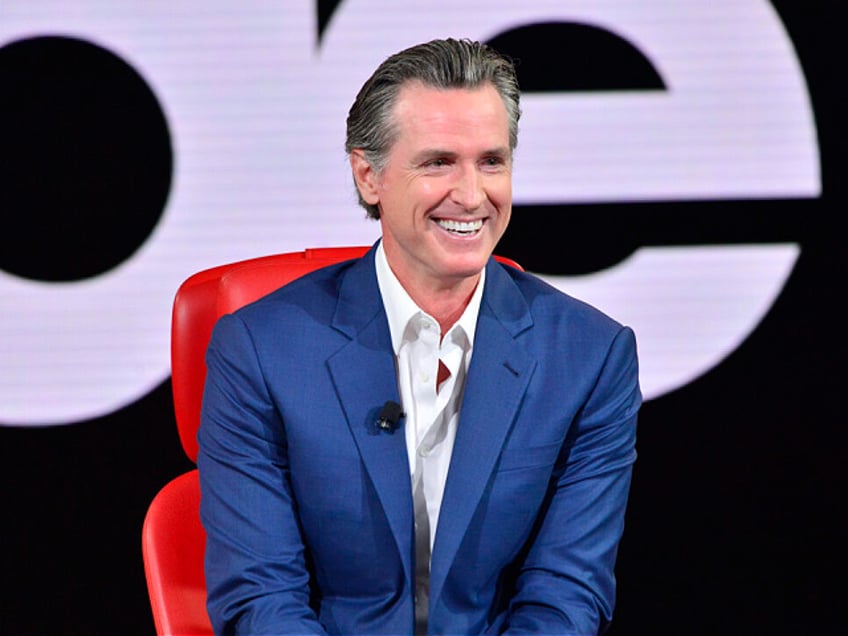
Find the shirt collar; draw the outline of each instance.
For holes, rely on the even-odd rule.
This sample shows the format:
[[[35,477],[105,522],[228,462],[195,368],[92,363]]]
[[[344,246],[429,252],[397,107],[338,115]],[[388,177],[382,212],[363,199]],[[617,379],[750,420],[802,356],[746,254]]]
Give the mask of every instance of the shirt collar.
[[[429,315],[418,307],[403,287],[390,268],[381,240],[377,247],[375,257],[375,265],[378,284],[390,329],[394,353],[397,355],[403,342],[404,333],[408,324],[419,314]],[[458,329],[463,330],[471,347],[473,344],[485,280],[485,267],[481,272],[481,276],[469,302],[463,313],[449,331],[451,333]]]

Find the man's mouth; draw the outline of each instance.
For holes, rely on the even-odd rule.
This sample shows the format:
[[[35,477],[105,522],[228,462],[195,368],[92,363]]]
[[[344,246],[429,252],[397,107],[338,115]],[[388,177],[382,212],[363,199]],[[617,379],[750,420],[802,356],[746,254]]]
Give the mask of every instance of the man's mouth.
[[[436,221],[438,225],[450,233],[462,236],[469,236],[474,234],[482,228],[483,224],[483,219],[465,222],[445,219],[437,219]]]

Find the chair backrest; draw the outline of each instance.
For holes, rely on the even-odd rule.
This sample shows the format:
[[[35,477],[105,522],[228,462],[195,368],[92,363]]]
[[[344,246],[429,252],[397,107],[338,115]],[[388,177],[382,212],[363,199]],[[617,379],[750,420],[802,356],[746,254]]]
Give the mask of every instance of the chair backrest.
[[[219,317],[264,296],[285,284],[316,269],[365,255],[369,246],[308,249],[304,251],[260,257],[211,268],[194,274],[181,285],[174,300],[171,341],[172,383],[174,404],[181,443],[189,459],[196,461],[198,451],[196,437],[200,419],[200,410],[206,373],[205,352],[215,323]],[[495,257],[502,263],[521,269],[517,263],[504,257]]]

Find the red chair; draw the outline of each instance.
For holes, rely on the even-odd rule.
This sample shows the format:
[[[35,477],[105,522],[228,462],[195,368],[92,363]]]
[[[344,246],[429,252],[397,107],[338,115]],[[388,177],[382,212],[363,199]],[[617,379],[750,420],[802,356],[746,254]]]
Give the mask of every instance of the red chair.
[[[211,268],[192,275],[179,288],[173,305],[171,343],[172,385],[177,425],[183,449],[192,461],[196,461],[198,450],[196,438],[206,372],[205,353],[214,325],[219,317],[255,300],[291,281],[318,268],[362,256],[369,247],[310,248],[304,251],[256,258]],[[199,516],[200,493],[197,469],[173,479],[154,498],[145,518],[142,534],[142,547],[146,577],[156,630],[159,635],[205,635],[213,633],[206,609],[206,594],[203,567],[205,535]],[[520,269],[514,261],[499,257],[499,261]]]

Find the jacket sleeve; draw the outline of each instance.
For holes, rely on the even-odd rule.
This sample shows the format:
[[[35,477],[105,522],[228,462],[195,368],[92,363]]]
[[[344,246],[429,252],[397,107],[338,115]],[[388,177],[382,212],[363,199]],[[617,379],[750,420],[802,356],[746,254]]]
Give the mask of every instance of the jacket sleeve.
[[[629,328],[622,328],[613,340],[592,391],[572,424],[560,455],[549,497],[537,523],[536,531],[520,570],[504,627],[507,634],[558,634],[585,636],[603,633],[611,620],[615,598],[614,567],[618,544],[621,537],[635,451],[636,417],[641,402],[634,335]]]
[[[249,331],[237,316],[224,316],[216,326],[207,353],[207,374],[198,440],[199,448],[198,464],[202,494],[201,516],[207,535],[205,566],[208,597],[207,608],[216,634],[325,634],[310,604],[310,583],[303,540],[290,484],[286,437],[281,417],[270,397]]]

